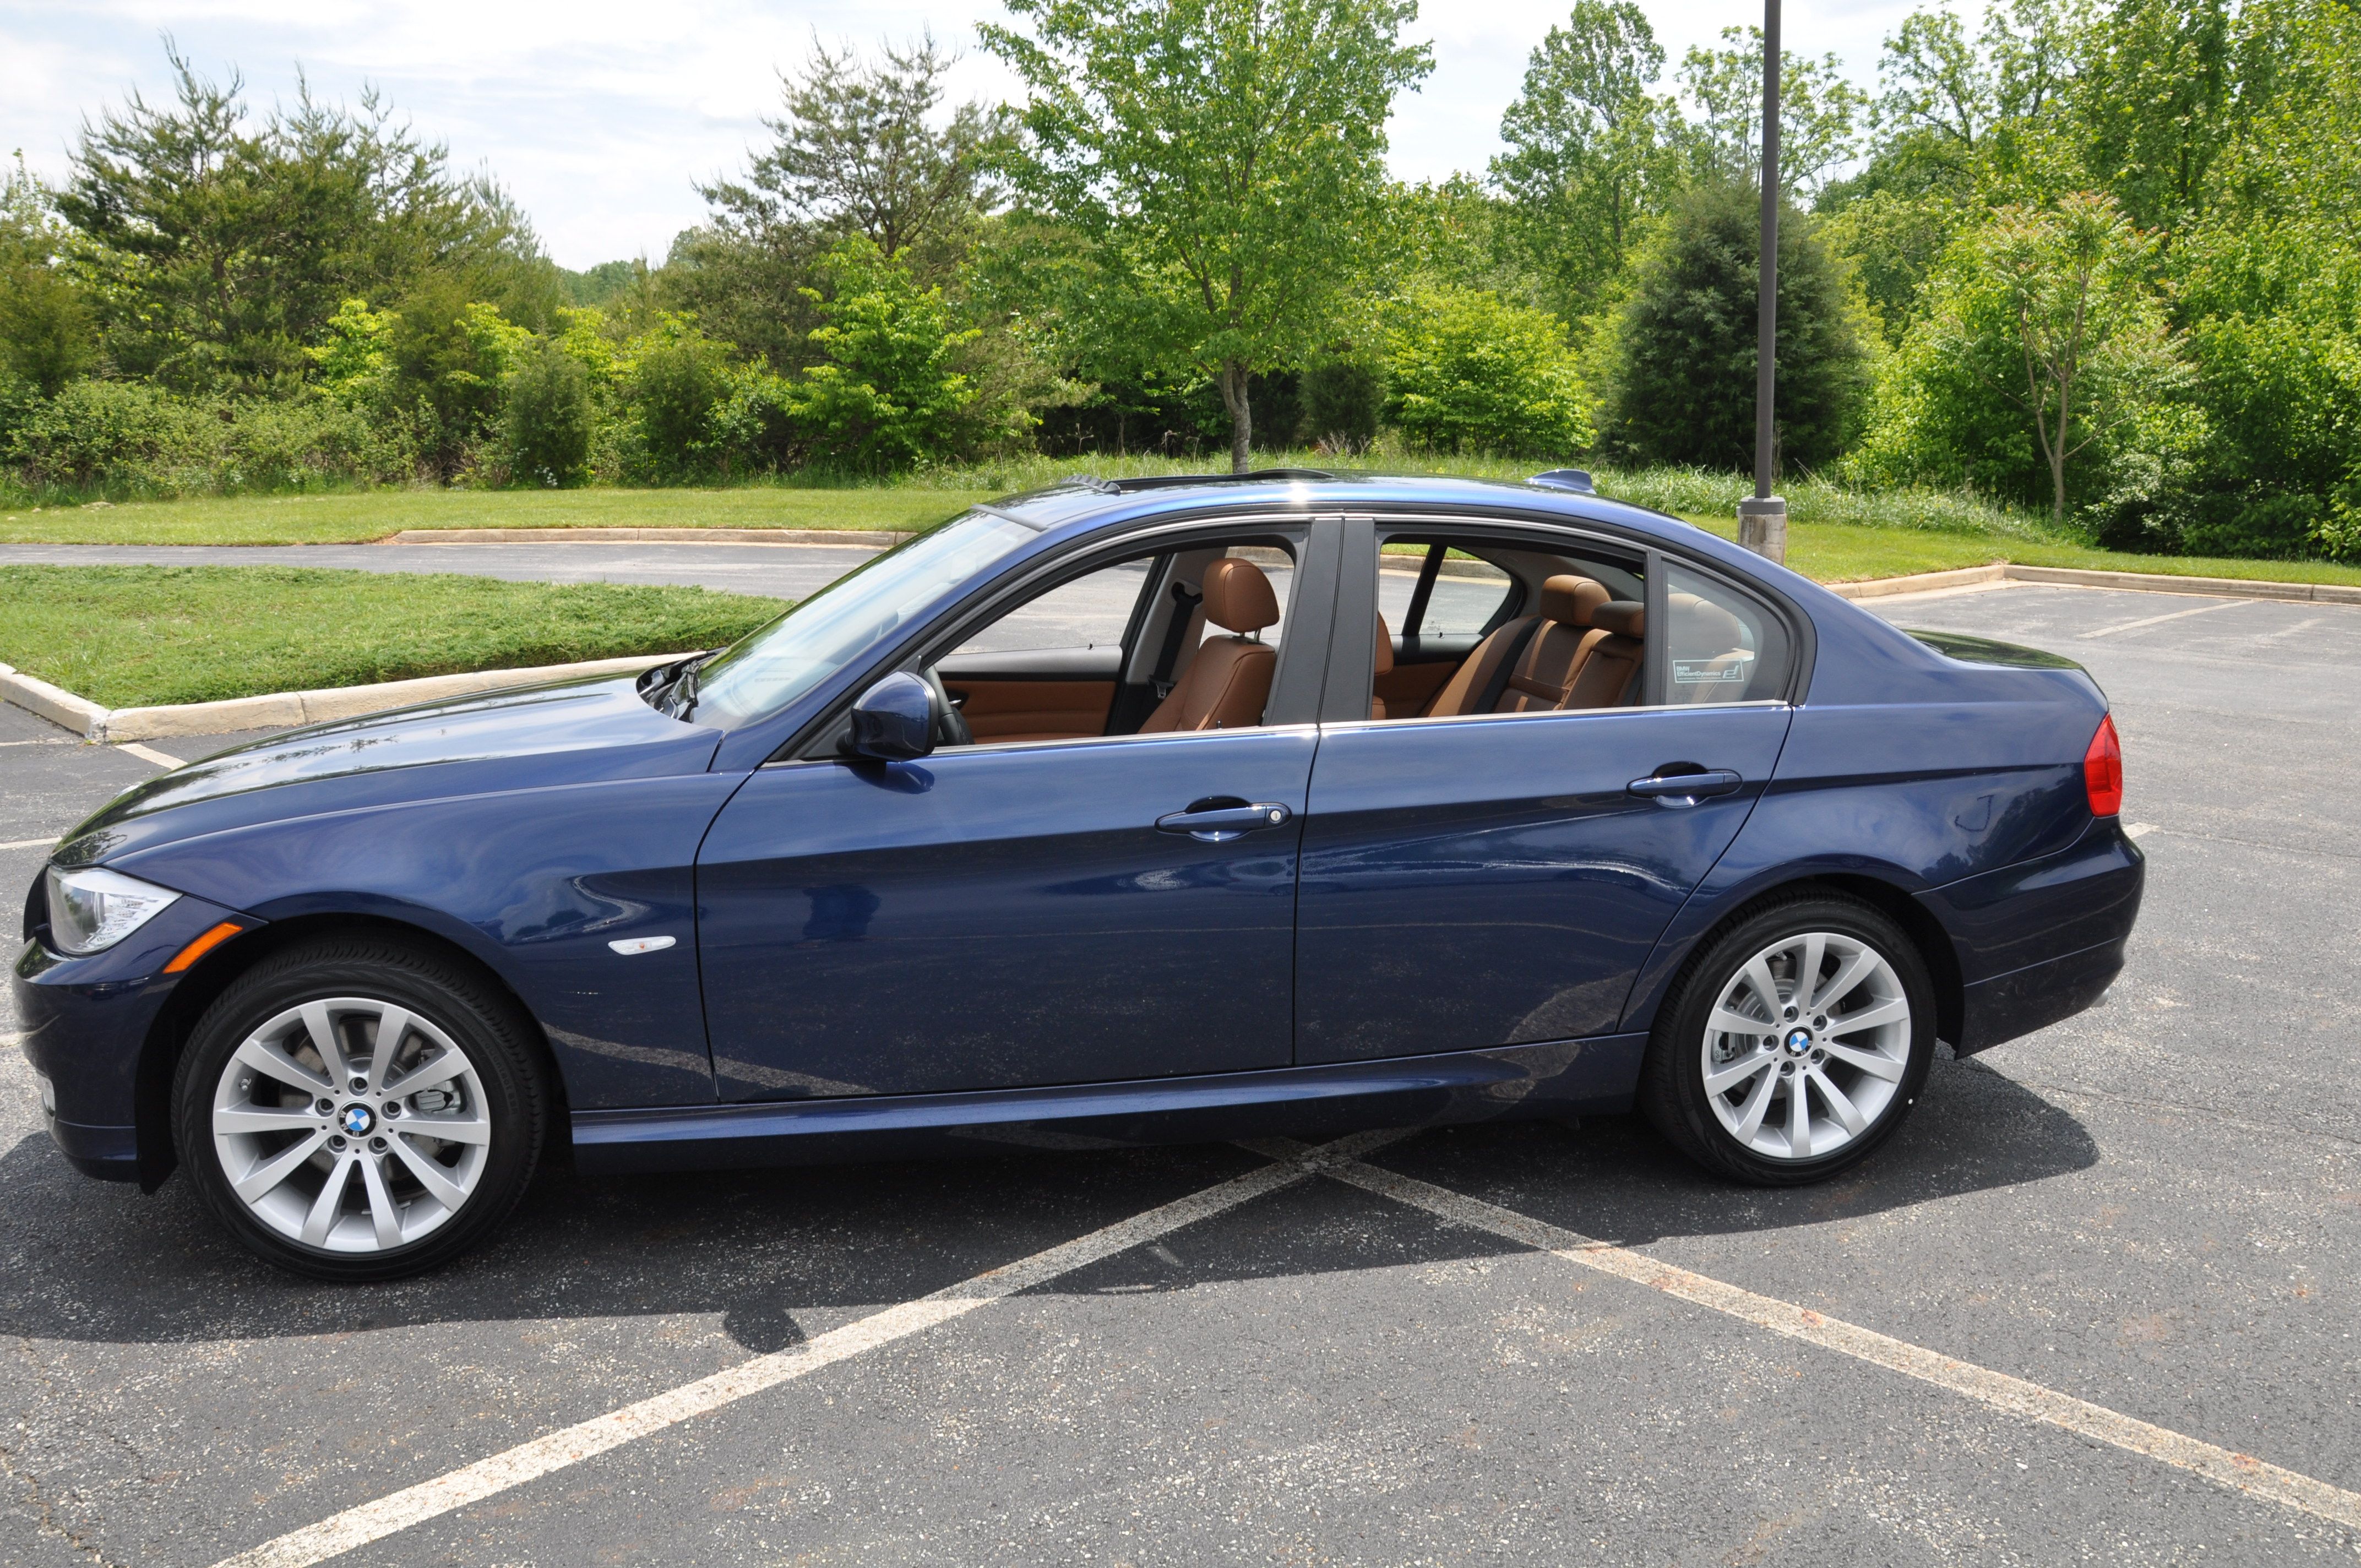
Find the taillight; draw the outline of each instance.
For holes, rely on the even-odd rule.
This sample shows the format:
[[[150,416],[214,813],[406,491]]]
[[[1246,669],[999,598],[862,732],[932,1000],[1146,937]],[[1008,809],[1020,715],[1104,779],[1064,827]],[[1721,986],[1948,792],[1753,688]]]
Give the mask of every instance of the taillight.
[[[2087,749],[2082,764],[2090,809],[2094,817],[2113,817],[2120,814],[2124,793],[2124,773],[2120,742],[2111,716],[2103,717]]]

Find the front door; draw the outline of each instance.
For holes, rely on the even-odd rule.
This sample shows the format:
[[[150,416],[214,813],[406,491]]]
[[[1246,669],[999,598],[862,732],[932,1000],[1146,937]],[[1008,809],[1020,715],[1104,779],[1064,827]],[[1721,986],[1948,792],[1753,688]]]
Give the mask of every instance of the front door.
[[[1290,1061],[1297,852],[1316,731],[1301,726],[947,748],[914,763],[800,762],[761,769],[731,800],[708,833],[698,862],[699,943],[710,1037],[724,1099],[908,1093],[1114,1080],[1284,1066]]]

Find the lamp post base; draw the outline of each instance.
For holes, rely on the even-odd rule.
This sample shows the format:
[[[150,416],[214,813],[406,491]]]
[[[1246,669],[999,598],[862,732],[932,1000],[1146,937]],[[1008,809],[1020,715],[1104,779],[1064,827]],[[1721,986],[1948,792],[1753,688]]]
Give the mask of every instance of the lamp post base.
[[[1739,545],[1783,565],[1785,562],[1787,537],[1786,505],[1782,498],[1747,498],[1738,502]]]

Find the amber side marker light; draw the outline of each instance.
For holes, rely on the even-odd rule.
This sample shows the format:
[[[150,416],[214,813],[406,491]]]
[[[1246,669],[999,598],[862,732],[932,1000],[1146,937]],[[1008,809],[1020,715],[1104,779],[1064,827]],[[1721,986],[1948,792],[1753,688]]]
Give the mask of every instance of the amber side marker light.
[[[175,955],[164,968],[164,973],[179,973],[187,970],[207,952],[244,930],[244,926],[232,922],[224,922],[216,925],[193,939]]]
[[[2086,751],[2083,767],[2089,806],[2094,817],[2114,817],[2120,814],[2125,790],[2123,758],[2118,736],[2110,716],[2103,718]]]

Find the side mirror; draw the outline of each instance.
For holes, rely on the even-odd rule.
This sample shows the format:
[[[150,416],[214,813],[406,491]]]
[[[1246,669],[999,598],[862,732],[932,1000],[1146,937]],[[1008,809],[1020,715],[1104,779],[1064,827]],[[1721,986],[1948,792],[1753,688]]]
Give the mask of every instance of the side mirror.
[[[927,756],[934,750],[935,715],[932,692],[925,680],[905,671],[885,676],[864,692],[852,707],[847,749],[852,755],[882,761],[908,761]]]

